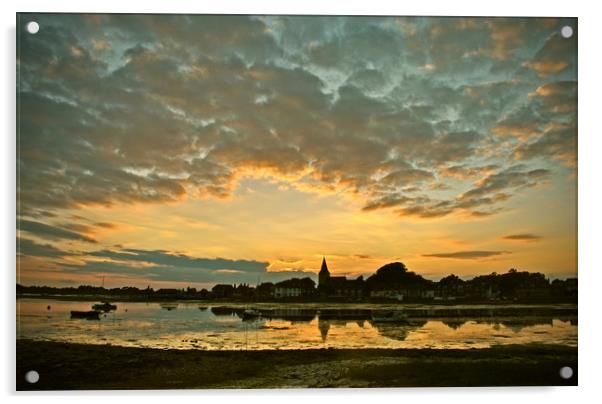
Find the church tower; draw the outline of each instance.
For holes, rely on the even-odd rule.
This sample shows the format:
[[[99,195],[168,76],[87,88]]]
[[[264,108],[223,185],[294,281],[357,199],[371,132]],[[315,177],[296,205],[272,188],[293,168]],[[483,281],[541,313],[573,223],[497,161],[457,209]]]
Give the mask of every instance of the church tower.
[[[325,286],[328,282],[330,278],[330,274],[324,257],[323,260],[319,274],[319,287],[321,286]]]

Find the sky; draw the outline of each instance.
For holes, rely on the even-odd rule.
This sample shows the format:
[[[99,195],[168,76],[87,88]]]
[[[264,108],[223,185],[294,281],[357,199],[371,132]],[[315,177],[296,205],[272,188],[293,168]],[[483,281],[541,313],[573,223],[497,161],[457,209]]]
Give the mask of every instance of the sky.
[[[411,270],[435,280],[452,273],[465,278],[514,268],[546,274],[550,278],[574,277],[577,271],[576,198],[577,176],[577,19],[276,16],[20,14],[18,24],[17,86],[18,108],[17,163],[17,282],[27,285],[75,286],[81,284],[147,287],[210,287],[217,283],[255,283],[316,275],[325,256],[332,274],[353,277],[372,273],[387,262],[401,261]],[[40,32],[31,35],[24,29],[28,21],[38,21]],[[561,36],[562,26],[573,27],[572,38]]]

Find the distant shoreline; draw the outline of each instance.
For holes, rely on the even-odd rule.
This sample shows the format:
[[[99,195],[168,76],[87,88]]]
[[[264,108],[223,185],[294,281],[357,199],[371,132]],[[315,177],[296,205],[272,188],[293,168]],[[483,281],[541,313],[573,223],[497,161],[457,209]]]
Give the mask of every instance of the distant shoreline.
[[[16,298],[48,299],[74,301],[150,302],[177,302],[188,303],[221,304],[283,303],[316,304],[379,304],[396,305],[421,304],[438,306],[475,305],[497,305],[501,306],[516,305],[553,305],[558,304],[577,305],[577,298],[555,299],[535,299],[501,300],[477,300],[473,299],[439,300],[426,299],[422,300],[410,300],[400,301],[388,299],[370,299],[354,300],[332,299],[234,299],[230,298],[198,299],[193,298],[189,299],[168,297],[160,298],[155,296],[148,298],[139,296],[117,295],[110,295],[36,294],[27,294],[17,293]]]
[[[327,349],[264,351],[237,351],[167,350],[24,340],[16,340],[17,390],[181,389],[188,388],[222,389],[227,388],[364,387],[495,386],[524,386],[577,385],[577,348],[554,345],[511,345],[469,350],[407,349]],[[36,384],[28,384],[23,377],[31,368],[39,372],[41,380]],[[559,368],[570,365],[575,373],[570,380],[559,378]]]

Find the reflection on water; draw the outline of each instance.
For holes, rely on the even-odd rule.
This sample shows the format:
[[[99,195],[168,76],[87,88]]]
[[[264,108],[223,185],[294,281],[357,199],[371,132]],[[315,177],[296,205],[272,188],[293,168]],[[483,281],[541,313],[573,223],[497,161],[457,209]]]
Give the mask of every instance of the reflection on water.
[[[409,309],[407,321],[396,323],[375,323],[371,316],[380,309],[277,307],[260,308],[261,318],[243,319],[244,306],[201,306],[189,303],[119,303],[116,311],[103,314],[100,321],[94,322],[69,318],[70,310],[89,310],[92,303],[35,299],[18,299],[17,304],[17,337],[86,343],[165,348],[222,350],[231,349],[279,349],[338,348],[483,348],[501,344],[552,343],[577,346],[576,316],[557,311],[561,314],[508,316],[495,315],[495,309],[479,307],[474,316],[450,317],[448,308]],[[461,313],[471,313],[469,307]]]

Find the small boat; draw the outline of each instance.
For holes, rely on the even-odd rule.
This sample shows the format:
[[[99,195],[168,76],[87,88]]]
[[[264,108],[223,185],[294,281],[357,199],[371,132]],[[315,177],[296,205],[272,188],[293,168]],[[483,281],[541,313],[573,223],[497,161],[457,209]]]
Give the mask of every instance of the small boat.
[[[178,308],[179,304],[177,303],[160,303],[160,307],[165,310],[170,311],[175,310]]]
[[[401,311],[391,311],[387,312],[373,313],[372,316],[372,321],[376,323],[397,322],[402,322],[406,321],[408,317],[407,314]]]
[[[93,311],[71,311],[70,314],[71,314],[71,318],[78,318],[92,320],[100,320],[100,312],[95,310],[91,310]]]
[[[245,309],[242,314],[243,320],[248,319],[253,319],[257,318],[261,316],[261,314],[258,310],[252,309]]]
[[[94,304],[92,307],[93,310],[103,312],[107,312],[118,309],[117,308],[117,306],[109,303],[110,302],[105,302],[98,304]]]

